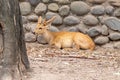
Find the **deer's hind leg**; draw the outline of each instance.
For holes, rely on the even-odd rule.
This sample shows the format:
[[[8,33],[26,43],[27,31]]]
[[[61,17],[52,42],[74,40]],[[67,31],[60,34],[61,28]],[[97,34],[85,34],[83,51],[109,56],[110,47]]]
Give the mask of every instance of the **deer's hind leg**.
[[[80,49],[80,45],[75,43],[74,45],[75,49],[79,50]]]

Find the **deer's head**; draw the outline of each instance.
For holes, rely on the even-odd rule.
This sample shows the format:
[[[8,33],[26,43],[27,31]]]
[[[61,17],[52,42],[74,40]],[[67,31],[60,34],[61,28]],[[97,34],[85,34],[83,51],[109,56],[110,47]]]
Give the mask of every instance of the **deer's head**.
[[[38,22],[36,27],[34,31],[35,34],[42,34],[47,30],[50,28],[52,22],[55,18],[55,16],[54,16],[48,20],[42,19],[41,15],[38,19]]]

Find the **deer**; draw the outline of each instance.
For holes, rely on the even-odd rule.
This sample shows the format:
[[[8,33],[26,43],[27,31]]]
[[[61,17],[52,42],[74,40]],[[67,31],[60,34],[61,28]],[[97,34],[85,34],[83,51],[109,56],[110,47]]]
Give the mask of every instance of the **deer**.
[[[38,22],[36,27],[34,31],[35,34],[38,35],[42,35],[47,42],[48,42],[49,46],[54,46],[54,47],[59,49],[64,48],[62,49],[69,48],[74,48],[78,50],[80,49],[91,50],[91,51],[95,49],[95,44],[91,37],[90,37],[86,34],[84,34],[80,32],[76,32],[64,31],[54,32],[50,31],[50,27],[52,23],[56,17],[57,16],[54,16],[48,20],[43,19],[45,20],[43,20],[41,16],[38,18]]]

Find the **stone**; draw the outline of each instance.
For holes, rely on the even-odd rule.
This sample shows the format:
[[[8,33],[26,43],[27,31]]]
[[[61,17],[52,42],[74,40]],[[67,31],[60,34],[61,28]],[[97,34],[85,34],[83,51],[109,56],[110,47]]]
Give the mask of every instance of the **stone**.
[[[101,45],[105,44],[109,42],[109,38],[105,36],[100,36],[98,37],[94,40],[94,41],[96,44]]]
[[[54,26],[50,26],[50,31],[54,32],[58,32],[60,30],[58,28]]]
[[[80,23],[80,20],[76,17],[72,16],[68,16],[66,17],[65,17],[63,21],[65,23],[63,24],[70,25],[76,25]]]
[[[110,18],[106,18],[104,21],[104,24],[113,30],[115,30],[120,31],[120,20],[118,18],[112,17],[108,17]]]
[[[58,3],[63,5],[71,3],[70,2],[70,0],[58,0]]]
[[[28,42],[35,42],[36,40],[36,36],[30,32],[28,33],[26,33],[25,36],[25,41]]]
[[[105,25],[104,24],[101,28],[101,34],[107,36],[109,34],[108,27]]]
[[[43,3],[49,3],[51,1],[49,0],[42,0]]]
[[[113,43],[109,42],[109,43],[103,45],[100,47],[107,49],[105,48],[113,49],[114,47]]]
[[[35,9],[35,11],[34,11],[37,15],[41,15],[46,13],[45,12],[47,11],[47,6],[43,3],[39,3]]]
[[[30,28],[30,30],[33,34],[34,32],[34,31],[37,25],[37,23],[30,23],[28,24]]]
[[[72,12],[76,14],[81,16],[87,14],[90,10],[90,6],[89,5],[82,1],[75,1],[71,3],[70,7]]]
[[[120,49],[120,40],[119,42],[115,42],[113,47],[116,49]]]
[[[120,2],[119,0],[110,0],[107,2],[111,3],[115,3]]]
[[[29,1],[32,6],[36,6],[41,0],[29,0]]]
[[[112,6],[108,6],[104,8],[106,9],[105,10],[106,14],[111,15],[112,15],[114,11],[114,7]]]
[[[87,0],[88,2],[96,4],[101,4],[105,2],[107,0]]]
[[[98,6],[93,6],[91,9],[91,13],[94,15],[99,15],[97,16],[104,15],[105,14],[105,10],[104,6],[100,5],[96,5]]]
[[[101,34],[101,30],[100,29],[96,27],[91,27],[93,28],[88,29],[87,34],[92,37],[95,37]]]
[[[52,11],[58,11],[59,7],[56,3],[51,3],[48,5],[48,9]]]
[[[120,17],[120,8],[117,8],[114,12],[114,16],[119,17]]]
[[[37,25],[37,23],[27,23],[25,26],[26,30],[33,33]]]
[[[22,23],[24,24],[28,23],[28,20],[26,16],[22,16]]]
[[[78,31],[77,27],[73,26],[75,27],[70,27],[66,28],[66,31],[74,32],[78,32],[79,30]]]
[[[37,38],[37,42],[41,44],[47,44],[47,42],[42,35],[38,35]]]
[[[78,31],[84,33],[86,33],[88,29],[87,30],[87,26],[82,23],[81,23],[77,25],[76,26]]]
[[[68,16],[70,12],[70,10],[69,6],[65,5],[59,8],[59,14],[62,16]]]
[[[120,0],[108,0],[109,4],[116,7],[120,7]]]
[[[118,3],[111,3],[111,5],[116,7],[120,7],[120,2],[116,2]]]
[[[104,24],[104,19],[107,17],[103,16],[97,16],[97,18],[100,24]]]
[[[94,26],[98,24],[99,21],[98,20],[95,16],[91,15],[88,15],[83,18],[83,23],[90,26]]]
[[[46,15],[45,15],[47,20],[53,17],[54,16],[56,16],[55,20],[52,22],[52,24],[57,25],[59,25],[63,23],[61,16],[56,13],[51,12],[47,12]]]
[[[30,32],[30,26],[28,25],[29,23],[25,24],[23,24],[23,29],[24,27],[26,33],[26,31]]]
[[[23,29],[24,33],[29,32],[30,32],[30,27],[26,27],[27,25],[28,24],[23,24]]]
[[[29,21],[36,22],[38,21],[38,16],[35,14],[31,14],[33,15],[29,15],[27,18]]]
[[[29,2],[21,2],[20,5],[21,14],[24,16],[30,14],[31,10],[31,6]]]
[[[67,5],[71,3],[71,0],[52,0],[52,2],[55,2],[61,5]]]
[[[26,28],[26,24],[23,24],[23,32],[26,33],[27,32]]]
[[[120,33],[116,32],[112,33],[110,33],[109,38],[112,40],[120,40]]]
[[[27,0],[19,0],[19,2],[25,2]]]

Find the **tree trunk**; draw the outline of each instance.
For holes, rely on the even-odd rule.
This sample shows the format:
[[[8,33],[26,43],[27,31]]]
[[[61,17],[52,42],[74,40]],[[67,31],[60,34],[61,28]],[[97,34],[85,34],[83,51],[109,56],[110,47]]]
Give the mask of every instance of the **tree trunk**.
[[[21,67],[20,63],[22,62],[26,69],[29,69],[29,64],[28,57],[27,57],[25,44],[24,37],[23,28],[21,20],[21,15],[20,11],[19,4],[18,0],[0,0],[0,30],[1,28],[0,33],[1,31],[0,35],[2,35],[2,37],[0,41],[1,41],[0,43],[4,43],[0,45],[2,46],[1,50],[2,50],[0,53],[2,53],[2,58],[3,60],[2,65],[2,69],[0,73],[3,73],[1,74],[0,75],[0,80],[22,80],[21,77],[22,73],[20,67]]]

